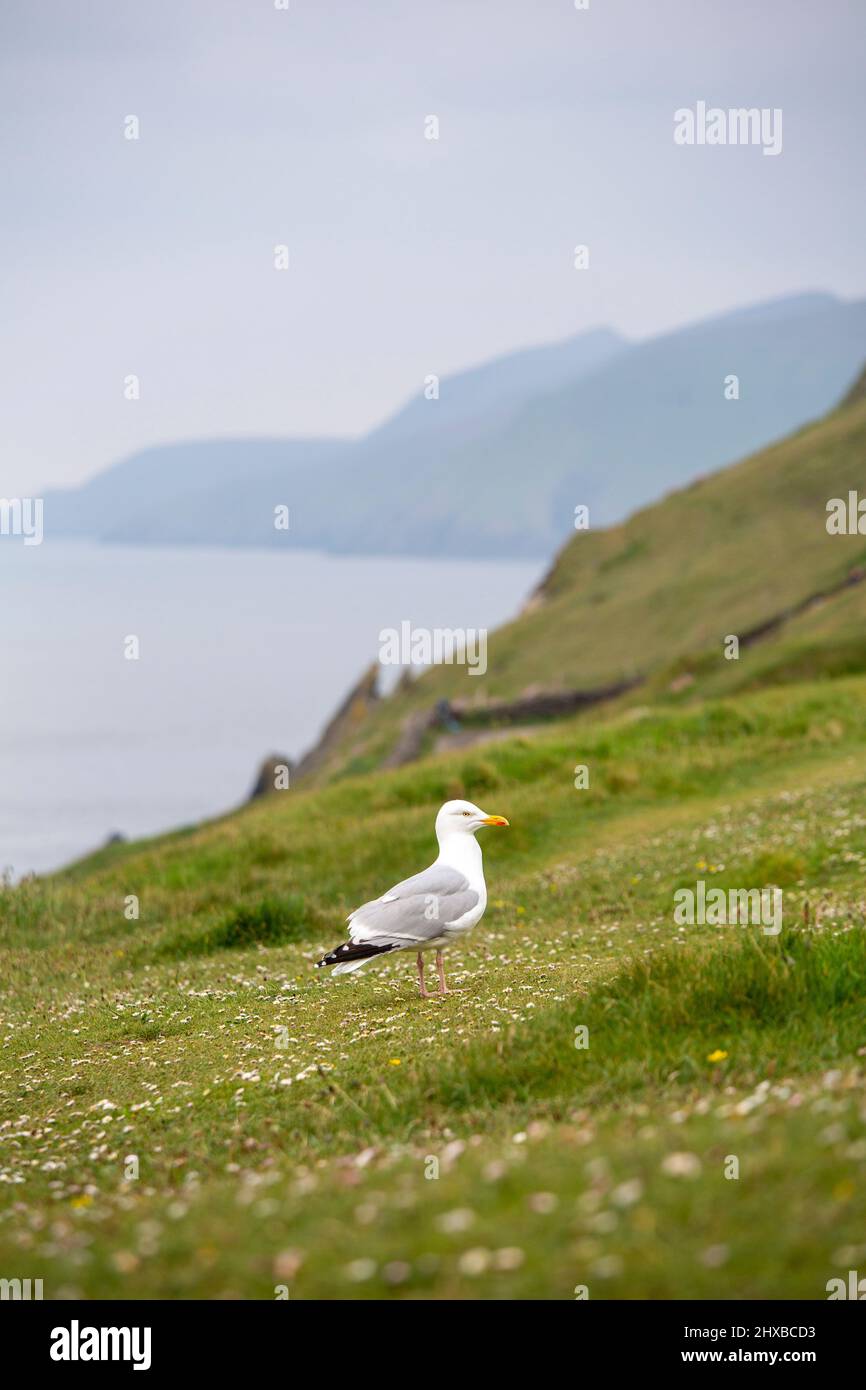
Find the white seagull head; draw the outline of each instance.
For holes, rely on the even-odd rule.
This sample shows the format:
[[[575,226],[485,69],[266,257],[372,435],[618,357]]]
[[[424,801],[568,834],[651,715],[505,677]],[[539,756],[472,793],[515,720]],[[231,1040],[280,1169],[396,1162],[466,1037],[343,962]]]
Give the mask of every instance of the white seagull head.
[[[445,803],[439,810],[435,824],[437,838],[441,846],[443,840],[456,834],[473,835],[480,829],[487,826],[508,827],[509,821],[500,815],[489,815],[471,802],[460,800],[452,800]]]

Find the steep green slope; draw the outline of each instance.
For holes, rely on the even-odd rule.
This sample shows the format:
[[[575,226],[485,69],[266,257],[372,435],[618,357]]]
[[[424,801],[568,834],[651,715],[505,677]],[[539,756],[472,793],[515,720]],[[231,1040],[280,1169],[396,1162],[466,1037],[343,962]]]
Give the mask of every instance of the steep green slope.
[[[439,666],[376,707],[332,755],[326,769],[332,772],[373,766],[391,751],[407,719],[442,699],[477,702],[514,699],[530,688],[591,689],[642,675],[649,683],[636,699],[666,697],[672,681],[681,698],[779,680],[866,669],[866,587],[841,588],[866,559],[866,536],[827,534],[827,500],[864,487],[863,461],[866,456],[866,398],[854,392],[840,408],[771,448],[668,497],[609,530],[578,532],[560,553],[546,581],[519,618],[490,636],[486,676],[470,676],[462,666]],[[732,634],[746,640],[751,631],[801,605],[806,605],[752,644],[744,641],[738,660],[725,659],[725,638]],[[840,587],[840,592],[819,602],[819,596]]]

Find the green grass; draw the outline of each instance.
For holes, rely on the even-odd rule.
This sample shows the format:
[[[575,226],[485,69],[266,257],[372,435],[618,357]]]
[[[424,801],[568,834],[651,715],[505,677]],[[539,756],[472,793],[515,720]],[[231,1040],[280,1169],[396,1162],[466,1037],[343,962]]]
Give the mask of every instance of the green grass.
[[[866,586],[844,592],[787,623],[756,645],[741,648],[739,660],[724,659],[725,637],[742,633],[837,583],[866,561],[865,537],[827,535],[826,501],[860,488],[866,435],[866,400],[861,397],[739,464],[722,470],[643,509],[619,526],[577,534],[560,552],[545,583],[543,599],[490,636],[487,674],[469,679],[461,666],[439,666],[375,706],[335,743],[317,776],[320,781],[374,769],[394,747],[405,719],[442,699],[516,699],[530,687],[592,689],[644,674],[649,684],[622,701],[626,706],[668,699],[680,704],[712,696],[866,671]],[[687,673],[693,681],[678,692],[669,689],[673,677]]]
[[[826,1280],[866,1259],[866,1110],[863,1106],[866,960],[866,679],[854,677],[688,707],[629,708],[611,719],[578,720],[407,770],[286,793],[194,830],[103,851],[62,874],[1,892],[0,1276],[44,1278],[46,1296],[272,1297],[285,1284],[293,1297],[573,1298],[581,1285],[594,1297],[823,1297]],[[432,819],[442,798],[464,792],[513,823],[483,840],[491,903],[479,929],[447,955],[452,995],[418,1000],[411,958],[397,958],[338,981],[312,969],[313,960],[341,939],[345,912],[432,856]],[[784,930],[775,938],[754,927],[676,927],[672,894],[701,878],[721,887],[778,884],[784,891]],[[590,767],[589,789],[573,787],[575,764]],[[141,916],[124,915],[133,894]]]
[[[275,945],[294,940],[302,940],[308,934],[313,917],[302,894],[292,893],[282,898],[268,896],[249,904],[242,904],[205,932],[179,932],[165,942],[161,952],[164,956],[179,959],[196,954],[204,954],[222,950],[248,948],[257,945]]]

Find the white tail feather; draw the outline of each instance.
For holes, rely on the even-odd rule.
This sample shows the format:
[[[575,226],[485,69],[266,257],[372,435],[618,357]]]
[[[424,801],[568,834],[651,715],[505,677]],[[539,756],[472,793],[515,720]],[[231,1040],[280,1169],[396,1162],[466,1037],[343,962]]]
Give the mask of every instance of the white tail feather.
[[[335,966],[332,972],[334,976],[347,973],[358,970],[378,957],[371,956],[339,964]]]

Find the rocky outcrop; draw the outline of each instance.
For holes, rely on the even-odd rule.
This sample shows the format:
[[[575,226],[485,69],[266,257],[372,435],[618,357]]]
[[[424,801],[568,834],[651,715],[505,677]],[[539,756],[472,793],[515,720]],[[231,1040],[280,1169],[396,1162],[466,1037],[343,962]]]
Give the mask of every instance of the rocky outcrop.
[[[285,755],[273,754],[265,758],[260,766],[256,779],[248,799],[252,801],[280,790],[285,790],[291,779],[293,768],[292,761]]]
[[[331,751],[357,732],[369,712],[380,701],[378,686],[379,664],[374,662],[350,691],[325,729],[316,745],[301,758],[294,771],[298,780],[315,773],[326,762]]]

